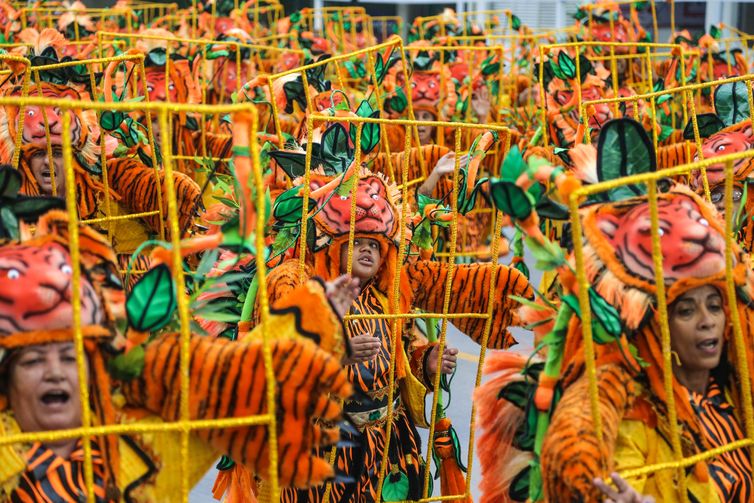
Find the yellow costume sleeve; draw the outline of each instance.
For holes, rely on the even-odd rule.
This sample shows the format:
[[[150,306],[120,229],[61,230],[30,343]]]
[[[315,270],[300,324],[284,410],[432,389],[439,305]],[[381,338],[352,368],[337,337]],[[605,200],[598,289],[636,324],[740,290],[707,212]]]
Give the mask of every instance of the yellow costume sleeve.
[[[658,463],[670,462],[674,460],[672,449],[666,440],[653,428],[638,420],[623,420],[620,425],[616,443],[615,458],[615,471],[619,472]],[[654,497],[656,501],[679,501],[678,484],[674,481],[675,475],[675,469],[670,469],[656,472],[639,477],[628,478],[627,482],[635,489],[642,494]],[[686,478],[687,490],[699,501],[714,503],[720,502],[719,497],[713,482],[709,478],[705,481],[700,481],[692,472]]]

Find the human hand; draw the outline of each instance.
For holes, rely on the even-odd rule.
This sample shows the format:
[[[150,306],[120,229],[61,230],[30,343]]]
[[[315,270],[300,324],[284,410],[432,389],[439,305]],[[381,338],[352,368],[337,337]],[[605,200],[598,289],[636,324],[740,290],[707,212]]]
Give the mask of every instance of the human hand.
[[[348,341],[350,356],[344,357],[343,364],[351,364],[365,362],[374,359],[377,355],[381,346],[380,340],[368,333],[364,333],[357,336],[351,337]]]
[[[617,489],[613,489],[600,478],[595,478],[593,482],[595,486],[606,496],[605,503],[655,503],[655,499],[650,496],[643,496],[634,489],[623,479],[616,473],[612,473],[611,478]]]
[[[439,178],[444,175],[453,173],[455,169],[455,152],[449,152],[440,158],[433,169],[432,174]],[[464,167],[468,160],[468,154],[463,154],[459,160],[459,166]]]
[[[444,350],[441,361],[441,372],[445,374],[452,374],[456,367],[458,350],[459,349],[447,347]],[[431,349],[426,361],[428,377],[433,381],[435,377],[438,369],[438,357],[439,345],[436,345]]]
[[[354,278],[349,275],[345,274],[325,283],[325,292],[327,297],[337,314],[342,319],[358,296],[360,291],[359,288],[360,282],[358,278]]]
[[[488,119],[491,108],[491,103],[488,88],[484,85],[472,93],[471,102],[472,109],[477,118],[481,121]]]

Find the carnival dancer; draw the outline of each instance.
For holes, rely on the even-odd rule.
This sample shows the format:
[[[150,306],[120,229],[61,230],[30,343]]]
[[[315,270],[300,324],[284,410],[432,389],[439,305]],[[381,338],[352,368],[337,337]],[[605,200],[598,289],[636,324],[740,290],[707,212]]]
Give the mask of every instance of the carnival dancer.
[[[537,340],[548,349],[543,361],[510,354],[489,355],[486,370],[492,378],[477,391],[481,428],[479,453],[483,472],[483,500],[596,501],[620,495],[619,501],[639,501],[640,492],[664,502],[680,500],[679,484],[671,470],[662,470],[628,481],[632,491],[617,477],[619,491],[608,490],[602,481],[610,472],[674,460],[661,345],[661,331],[652,252],[650,207],[641,185],[632,184],[589,198],[580,211],[583,229],[583,253],[592,309],[592,337],[595,343],[598,411],[602,426],[602,438],[597,437],[591,409],[584,406],[589,387],[584,358],[584,343],[572,259],[552,242],[542,241],[558,272],[558,296],[539,302],[540,308],[527,307],[521,316],[536,325]],[[726,285],[724,226],[714,208],[683,185],[672,185],[657,196],[663,269],[673,358],[673,397],[677,411],[682,456],[687,457],[744,438],[737,414],[744,402],[736,391],[743,377],[734,362],[751,361],[751,319],[754,314],[748,303],[753,279],[745,254],[735,245],[733,251],[733,275],[737,296],[730,299]],[[751,470],[746,449],[737,449],[698,463],[685,472],[688,499],[699,501],[748,501],[751,497]],[[628,175],[650,172],[655,165],[651,143],[640,124],[623,118],[603,126],[599,159],[611,158],[613,162],[598,161],[590,177],[580,172],[583,181],[608,179],[617,162]],[[527,179],[552,178],[563,198],[576,187],[574,175],[555,168],[534,168]],[[736,347],[728,319],[735,311],[741,317],[744,347]],[[531,236],[541,236],[534,216],[520,223]],[[537,420],[521,437],[513,434],[528,414]],[[613,149],[618,143],[633,146],[631,156]]]
[[[374,501],[380,489],[377,485],[384,449],[388,445],[386,472],[407,482],[404,496],[408,499],[419,497],[423,483],[423,464],[414,427],[426,425],[424,414],[424,397],[438,371],[450,371],[454,365],[455,351],[447,350],[440,356],[435,344],[412,345],[401,323],[392,323],[388,318],[350,320],[348,327],[350,346],[358,360],[371,359],[357,363],[349,360],[348,373],[358,391],[356,399],[345,403],[345,410],[363,433],[365,443],[355,448],[338,448],[335,466],[354,481],[350,483],[337,482],[332,485],[332,497],[339,501]],[[333,176],[316,169],[309,178],[311,200],[316,211],[310,225],[304,277],[314,275],[332,279],[348,268],[348,258],[352,197],[356,198],[352,273],[362,281],[362,292],[352,308],[355,313],[366,315],[409,313],[416,307],[430,314],[442,311],[449,264],[421,260],[400,264],[400,238],[409,239],[409,228],[400,229],[401,201],[396,187],[382,176],[352,165],[345,173]],[[448,313],[485,313],[491,281],[495,283],[488,347],[505,348],[515,343],[506,328],[516,322],[512,310],[518,303],[510,295],[532,296],[529,284],[517,270],[491,264],[458,265],[454,269]],[[273,306],[277,297],[286,293],[301,280],[298,258],[292,258],[273,269],[268,278],[268,289]],[[276,224],[290,232],[290,219],[300,219],[301,208],[291,209],[290,205],[301,199],[303,177],[294,180],[294,189],[277,197],[273,214],[285,220]],[[486,323],[477,318],[457,318],[453,323],[478,343],[482,340]],[[396,387],[392,390],[394,413],[390,427],[393,438],[387,438],[386,412],[391,391],[388,378],[391,361],[396,371]],[[285,501],[320,501],[326,488],[306,492],[287,491]],[[355,192],[338,193],[341,184],[356,184]],[[322,137],[324,142],[330,134],[326,131]],[[399,284],[396,297],[395,281]]]
[[[179,389],[174,380],[179,364],[177,334],[163,334],[142,345],[129,334],[135,322],[128,314],[133,297],[125,299],[118,277],[115,255],[103,236],[87,226],[79,227],[80,264],[71,263],[67,217],[62,212],[50,212],[38,220],[33,238],[22,229],[21,241],[5,240],[0,247],[0,282],[4,298],[0,312],[0,369],[3,378],[0,435],[82,427],[78,373],[73,341],[74,334],[71,282],[74,267],[81,267],[80,310],[93,425],[160,423],[179,420]],[[338,434],[311,423],[313,416],[336,421],[341,407],[333,400],[348,397],[350,386],[338,360],[320,349],[306,336],[321,339],[342,331],[335,305],[344,313],[357,292],[350,287],[347,278],[340,278],[328,286],[314,281],[300,286],[293,300],[305,303],[310,321],[305,335],[297,331],[304,311],[294,305],[284,312],[271,311],[269,321],[278,333],[298,333],[271,343],[279,396],[277,404],[281,484],[305,487],[321,483],[332,475],[328,462],[312,456],[311,448],[334,441]],[[242,343],[193,335],[190,342],[190,418],[197,419],[240,417],[265,413],[265,377],[261,341]],[[174,501],[179,497],[181,481],[175,469],[181,456],[177,432],[96,436],[92,443],[95,501]],[[76,439],[4,445],[1,450],[0,498],[15,501],[76,501],[85,493],[82,443]],[[198,430],[190,435],[189,484],[196,483],[222,452],[228,452],[253,472],[264,478],[268,462],[265,426],[251,426],[223,431]],[[129,323],[128,345],[144,349],[137,367],[116,365],[123,350],[125,318]],[[293,361],[315,374],[282,372],[281,366]],[[218,373],[234,373],[234,386],[223,385]],[[149,318],[160,315],[149,302],[142,314]],[[14,176],[14,170],[4,169],[1,176]]]

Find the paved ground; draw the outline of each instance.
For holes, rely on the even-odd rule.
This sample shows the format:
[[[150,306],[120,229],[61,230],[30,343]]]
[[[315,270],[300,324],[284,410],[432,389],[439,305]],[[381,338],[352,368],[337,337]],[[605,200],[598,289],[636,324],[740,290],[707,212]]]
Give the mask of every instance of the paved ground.
[[[448,325],[448,344],[458,348],[461,352],[456,374],[452,382],[452,400],[446,414],[451,420],[458,434],[463,450],[462,460],[466,460],[468,455],[469,432],[471,408],[471,399],[477,372],[479,352],[479,346],[463,335],[454,326]],[[211,490],[215,477],[215,471],[211,470],[199,484],[192,490],[190,501],[194,503],[208,503],[214,501],[211,495]],[[529,355],[532,350],[532,340],[529,332],[513,329],[514,334],[520,343],[512,349]],[[472,468],[472,494],[478,499],[479,466],[476,460]],[[419,430],[423,440],[423,452],[426,457],[427,447],[427,430]],[[439,481],[436,481],[434,495],[439,495]],[[537,286],[539,278],[535,277],[533,283]],[[508,263],[509,259],[505,258],[500,263]],[[527,259],[527,263],[533,264],[535,262]],[[431,406],[430,400],[427,407]],[[431,400],[431,395],[427,398]]]

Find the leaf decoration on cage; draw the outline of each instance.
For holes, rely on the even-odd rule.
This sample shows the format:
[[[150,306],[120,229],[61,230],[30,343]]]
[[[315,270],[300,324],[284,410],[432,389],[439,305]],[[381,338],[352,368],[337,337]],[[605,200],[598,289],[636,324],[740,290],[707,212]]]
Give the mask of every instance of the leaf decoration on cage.
[[[713,99],[715,112],[696,115],[696,121],[700,139],[708,138],[726,128],[749,119],[750,113],[747,86],[745,82],[732,82],[718,85],[715,90]],[[690,118],[684,129],[683,138],[691,141],[695,140],[693,119]]]
[[[606,123],[601,130],[597,150],[597,177],[600,182],[656,171],[656,158],[653,145],[642,125],[631,119],[623,118],[613,120]],[[593,195],[590,199],[594,201],[616,201],[646,194],[646,186],[639,184],[622,185],[608,191]]]
[[[304,111],[307,107],[306,92],[304,88],[303,78],[300,73],[296,73],[283,78],[282,91],[285,98],[286,105],[284,111],[289,114],[293,112],[294,108],[294,103],[298,103],[299,107]],[[331,89],[331,82],[325,78],[327,64],[323,64],[318,66],[305,70],[308,85],[320,94]],[[329,59],[330,54],[322,54],[315,62],[320,62]],[[315,61],[307,59],[305,63],[307,66]]]
[[[739,123],[750,118],[751,114],[749,107],[748,92],[746,82],[733,82],[719,85],[715,90],[714,95],[714,103],[715,113],[726,127]]]
[[[696,116],[699,135],[700,139],[708,138],[726,127],[722,120],[714,113],[705,113]],[[692,120],[690,120],[684,129],[683,134],[683,139],[694,141],[695,139],[694,129]]]
[[[322,169],[325,175],[332,176],[343,174],[355,160],[355,150],[356,126],[351,124],[349,133],[343,125],[337,122],[330,125],[322,134],[320,142],[311,144],[311,169]],[[269,150],[268,155],[275,161],[291,180],[305,175],[306,163],[306,153],[301,146],[292,145],[293,149],[279,150]],[[380,139],[380,131],[379,124],[371,124],[365,123],[362,129],[361,140],[362,160],[376,148]],[[380,110],[372,111],[369,105],[362,102],[359,108],[360,112],[371,118],[378,118]]]
[[[65,202],[62,198],[39,196],[27,196],[18,194],[22,184],[21,172],[8,165],[0,165],[0,239],[19,239],[19,226],[22,221],[33,222],[45,213],[53,209],[65,210]]]
[[[459,168],[457,203],[457,210],[460,214],[465,215],[472,210],[475,205],[478,194],[483,192],[483,188],[488,182],[488,178],[482,178],[477,181],[477,175],[482,162],[485,158],[489,150],[496,144],[499,139],[499,134],[495,131],[486,131],[475,138],[469,151],[468,166]]]

